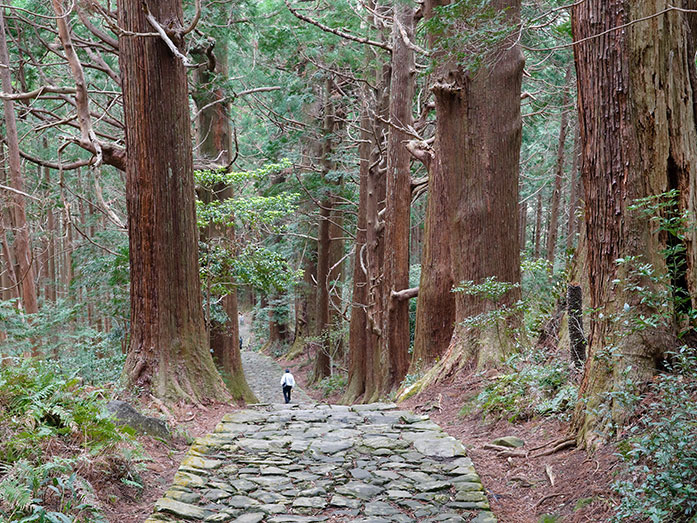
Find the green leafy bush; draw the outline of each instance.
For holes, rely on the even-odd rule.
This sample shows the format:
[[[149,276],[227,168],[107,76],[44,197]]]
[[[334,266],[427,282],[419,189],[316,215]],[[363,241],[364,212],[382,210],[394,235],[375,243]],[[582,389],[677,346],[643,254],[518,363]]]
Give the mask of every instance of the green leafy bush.
[[[630,436],[619,445],[621,456],[627,465],[626,477],[614,484],[615,489],[622,498],[613,521],[636,520],[658,522],[679,522],[696,521],[697,515],[697,449],[695,445],[697,430],[697,350],[684,348],[673,355],[673,360],[669,367],[672,373],[661,374],[652,384],[642,403],[639,419],[629,430]]]
[[[114,382],[119,379],[125,356],[121,349],[124,333],[118,326],[109,332],[104,332],[75,320],[83,314],[86,307],[84,303],[75,304],[62,300],[53,303],[45,302],[38,313],[29,315],[24,313],[16,307],[15,300],[0,301],[0,321],[7,338],[0,344],[0,352],[11,356],[20,357],[38,346],[43,354],[52,354],[56,368],[74,369],[75,375],[92,384]]]
[[[331,376],[326,377],[319,381],[315,386],[315,388],[320,390],[325,398],[337,392],[344,391],[348,382],[347,374],[336,373]]]
[[[511,421],[528,419],[538,415],[544,416],[565,414],[571,410],[577,399],[577,388],[571,377],[567,361],[553,361],[548,363],[529,361],[537,356],[533,354],[527,360],[520,355],[513,355],[505,364],[514,371],[500,375],[480,392],[473,401],[483,412],[484,416],[489,415],[504,417]],[[467,405],[465,410],[471,410],[471,405]]]

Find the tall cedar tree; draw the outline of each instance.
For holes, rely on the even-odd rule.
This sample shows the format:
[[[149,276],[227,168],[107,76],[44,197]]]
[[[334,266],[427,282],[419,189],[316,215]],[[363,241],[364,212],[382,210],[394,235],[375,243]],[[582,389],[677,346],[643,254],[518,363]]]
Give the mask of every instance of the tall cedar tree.
[[[421,257],[421,270],[416,315],[414,345],[412,360],[412,372],[417,373],[441,357],[448,347],[452,336],[455,318],[455,297],[452,291],[453,285],[450,252],[450,204],[447,186],[447,175],[442,162],[442,156],[423,146],[419,148],[425,152],[422,159],[428,171],[428,198],[424,226],[424,242]],[[444,0],[432,0],[425,3],[425,17],[430,20],[434,15],[434,8],[445,4]],[[437,46],[437,35],[429,34],[429,42],[432,49]],[[445,53],[437,51],[434,61],[447,60]]]
[[[384,252],[384,280],[382,286],[382,323],[381,350],[384,354],[383,359],[387,364],[384,373],[384,393],[399,385],[406,374],[409,363],[408,353],[410,341],[408,308],[409,300],[400,298],[395,294],[409,287],[409,242],[411,197],[410,154],[406,146],[410,136],[406,130],[413,125],[412,104],[415,88],[415,75],[414,52],[406,40],[414,40],[414,7],[405,2],[396,2],[394,6],[392,41],[392,72],[389,107],[391,126],[389,133],[387,154],[386,207],[384,220],[385,232],[385,245],[390,246]]]
[[[129,219],[129,234],[131,293],[131,322],[130,343],[124,373],[130,385],[139,386],[161,398],[200,402],[230,398],[214,365],[206,340],[199,278],[194,200],[193,167],[186,71],[184,66],[161,39],[130,34],[153,32],[140,0],[119,0],[119,25],[125,30],[119,39],[120,60],[127,149],[127,204]],[[178,44],[182,43],[176,31],[181,30],[183,14],[180,0],[164,0],[150,5],[154,18],[173,35]]]
[[[652,378],[658,362],[676,343],[676,323],[663,307],[643,298],[664,296],[671,278],[673,293],[678,286],[695,297],[694,261],[697,255],[694,237],[685,243],[686,276],[671,274],[664,255],[666,247],[681,240],[658,230],[656,223],[645,214],[628,208],[638,199],[654,196],[671,189],[680,189],[679,211],[687,210],[692,222],[695,215],[695,182],[697,159],[697,132],[695,122],[695,33],[697,22],[695,14],[668,10],[670,2],[659,0],[636,2],[628,0],[588,0],[574,5],[572,12],[575,60],[579,91],[579,114],[581,141],[581,170],[585,192],[585,227],[592,321],[590,325],[589,354],[581,389],[584,399],[577,409],[575,422],[580,442],[590,444],[609,435],[607,429],[623,418],[624,410],[620,398],[630,381],[637,385]],[[656,327],[637,329],[633,319],[642,316],[659,318]],[[697,1],[691,0],[677,3],[682,8],[696,9]],[[652,265],[653,277],[638,269],[643,263]],[[642,295],[629,287],[643,288]],[[620,30],[631,21],[644,19]],[[618,263],[619,259],[634,261]]]
[[[496,0],[490,4],[512,29],[492,50],[485,53],[480,64],[474,68],[464,69],[454,56],[443,56],[436,64],[432,89],[435,97],[437,119],[434,151],[447,180],[445,188],[450,198],[450,255],[453,278],[456,285],[470,281],[479,284],[492,277],[498,282],[514,285],[506,293],[493,299],[479,294],[456,293],[455,329],[447,351],[442,360],[425,377],[424,384],[440,379],[469,362],[481,365],[490,361],[497,361],[515,348],[513,335],[519,319],[510,309],[519,299],[520,265],[518,223],[518,175],[522,127],[520,108],[520,94],[524,59],[517,43],[520,6],[520,0]],[[485,318],[489,312],[509,307],[509,314],[472,324],[465,321],[473,318]]]

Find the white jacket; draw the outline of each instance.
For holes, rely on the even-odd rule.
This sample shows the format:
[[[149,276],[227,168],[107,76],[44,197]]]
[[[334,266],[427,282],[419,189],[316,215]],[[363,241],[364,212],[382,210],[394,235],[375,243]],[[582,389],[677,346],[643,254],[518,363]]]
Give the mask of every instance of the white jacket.
[[[284,373],[281,380],[281,386],[287,386],[294,387],[295,385],[295,381],[293,375],[290,373]]]

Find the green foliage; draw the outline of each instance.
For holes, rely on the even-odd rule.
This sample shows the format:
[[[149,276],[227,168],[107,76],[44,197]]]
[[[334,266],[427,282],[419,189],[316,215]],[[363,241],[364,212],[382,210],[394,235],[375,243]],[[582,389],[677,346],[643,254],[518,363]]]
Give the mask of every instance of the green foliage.
[[[326,398],[338,392],[343,392],[345,389],[348,382],[348,378],[346,374],[342,373],[336,373],[322,379],[314,385],[314,388],[320,390],[324,398]]]
[[[640,414],[635,424],[628,429],[629,437],[619,445],[621,456],[627,465],[627,471],[624,478],[613,485],[622,500],[612,521],[620,522],[635,518],[656,522],[693,521],[697,514],[697,449],[694,444],[697,431],[697,350],[683,347],[671,356],[672,360],[668,369],[671,373],[662,374],[652,384],[642,403]]]
[[[503,298],[508,292],[515,288],[519,287],[518,283],[502,282],[497,280],[493,275],[485,279],[480,283],[476,283],[472,281],[467,281],[463,282],[458,286],[453,288],[453,292],[461,292],[470,295],[477,296],[490,301],[497,302]]]
[[[113,460],[123,464],[120,468],[127,471],[129,467],[120,450],[122,445],[133,441],[129,431],[115,426],[107,414],[103,391],[84,387],[78,378],[65,375],[54,365],[27,360],[16,359],[0,369],[0,464],[0,515],[8,521],[86,521],[102,521],[92,505],[85,501],[89,487],[75,472],[99,456],[111,455]],[[51,455],[46,451],[51,448],[60,448],[63,454],[77,456],[65,458]]]
[[[505,364],[512,372],[500,375],[479,393],[474,402],[483,412],[484,416],[491,415],[508,419],[509,421],[524,420],[537,416],[568,415],[576,402],[577,388],[571,379],[568,366],[565,362],[557,361],[545,362],[545,354],[532,352],[526,358],[522,355],[513,355]]]
[[[117,327],[108,332],[85,325],[78,321],[87,306],[85,303],[71,303],[65,300],[59,300],[54,303],[44,303],[38,313],[29,316],[17,308],[15,300],[0,302],[0,322],[7,337],[0,345],[0,352],[18,357],[36,347],[43,353],[52,353],[55,364],[59,367],[71,369],[84,380],[91,383],[115,382],[119,378],[124,358],[121,349],[124,332]]]
[[[492,58],[492,52],[507,38],[511,35],[514,28],[506,22],[506,10],[498,10],[491,6],[491,2],[484,0],[457,0],[443,6],[439,6],[434,9],[434,15],[423,24],[430,35],[437,37],[434,52],[436,56],[444,54],[455,59],[464,69],[475,70]]]

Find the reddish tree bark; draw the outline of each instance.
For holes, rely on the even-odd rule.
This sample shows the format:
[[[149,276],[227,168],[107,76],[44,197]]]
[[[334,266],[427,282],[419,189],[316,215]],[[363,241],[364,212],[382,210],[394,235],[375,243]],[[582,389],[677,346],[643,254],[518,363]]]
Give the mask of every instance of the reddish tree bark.
[[[414,373],[423,370],[429,366],[447,350],[453,332],[455,316],[455,297],[452,291],[453,283],[450,252],[451,221],[450,216],[451,204],[448,193],[447,176],[443,163],[441,145],[437,136],[433,149],[425,158],[428,171],[428,197],[424,229],[424,245],[421,257],[421,273],[417,306],[414,345],[411,366]],[[434,15],[434,8],[444,4],[443,0],[428,0],[425,5],[425,17],[430,18]],[[436,38],[432,35],[430,39],[433,47]]]
[[[520,274],[518,216],[518,169],[522,129],[520,106],[520,92],[524,59],[516,42],[520,0],[498,0],[491,3],[512,27],[510,33],[491,50],[475,70],[464,71],[454,56],[440,62],[434,76],[433,91],[435,96],[437,120],[436,134],[437,148],[446,177],[451,206],[449,215],[451,220],[450,253],[454,285],[469,281],[479,284],[492,276],[496,281],[513,285],[507,292],[498,297],[460,292],[456,293],[455,329],[447,351],[442,360],[425,377],[424,384],[446,377],[466,364],[482,365],[488,362],[496,362],[515,348],[514,330],[520,320],[513,310],[495,320],[483,321],[487,314],[495,310],[512,307],[520,298]]]
[[[368,297],[368,273],[366,263],[367,235],[367,195],[372,143],[369,130],[371,125],[370,111],[371,93],[365,86],[362,90],[361,104],[361,140],[358,147],[359,159],[359,198],[353,269],[353,283],[351,314],[349,330],[348,373],[348,384],[343,400],[350,405],[365,392],[366,362],[366,352],[368,340],[367,330],[368,326],[367,309]]]
[[[186,72],[184,66],[160,38],[146,38],[124,34],[119,39],[127,152],[127,205],[128,209],[131,287],[131,321],[130,344],[124,372],[130,386],[139,386],[161,398],[199,402],[228,399],[229,395],[215,367],[206,342],[198,268],[197,234],[195,220],[192,152]],[[118,0],[119,25],[127,31],[136,33],[153,32],[141,2],[137,0]],[[182,8],[179,0],[168,0],[150,4],[154,18],[174,35],[182,26]]]
[[[572,27],[577,44],[574,48],[579,90],[579,116],[581,140],[581,169],[585,193],[585,218],[590,307],[593,311],[588,343],[588,358],[581,390],[584,399],[577,408],[575,424],[580,442],[590,444],[608,437],[610,427],[624,418],[625,410],[620,399],[628,381],[638,384],[651,379],[656,370],[656,363],[676,342],[676,326],[671,313],[670,293],[682,290],[695,294],[690,278],[694,274],[695,244],[687,239],[685,256],[688,272],[684,279],[670,272],[663,254],[670,238],[668,234],[659,234],[651,217],[628,208],[636,199],[654,196],[673,188],[681,190],[680,209],[694,210],[695,166],[697,162],[697,129],[695,123],[695,15],[668,10],[668,1],[590,0],[573,6]],[[657,319],[655,327],[643,328],[633,321],[641,315]],[[647,293],[667,301],[665,306],[653,306],[643,298]],[[652,278],[637,269],[643,263],[652,265]],[[683,8],[696,9],[697,2],[691,0],[680,3]],[[640,19],[646,20],[621,30],[615,27]],[[631,290],[639,286],[642,295]],[[665,283],[673,278],[672,287]]]
[[[404,39],[414,40],[414,8],[406,3],[395,3],[394,8],[392,42],[392,67],[389,112],[392,125],[389,131],[387,158],[385,229],[385,244],[389,246],[384,255],[383,308],[381,350],[385,351],[388,364],[385,386],[389,388],[397,387],[408,371],[409,359],[408,352],[410,343],[408,310],[410,302],[395,297],[394,293],[409,288],[409,234],[411,201],[410,168],[411,156],[405,145],[411,136],[405,131],[413,124],[412,105],[415,78],[414,51]]]

